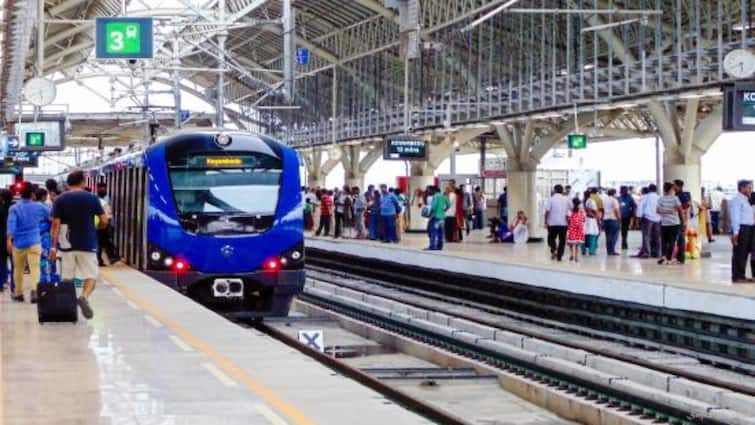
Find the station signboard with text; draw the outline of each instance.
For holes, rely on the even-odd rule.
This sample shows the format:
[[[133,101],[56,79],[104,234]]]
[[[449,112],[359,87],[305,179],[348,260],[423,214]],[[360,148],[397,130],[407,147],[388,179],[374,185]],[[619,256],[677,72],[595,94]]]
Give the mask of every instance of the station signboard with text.
[[[395,135],[387,136],[384,140],[384,154],[383,156],[385,160],[410,160],[408,161],[425,160],[427,157],[427,143],[423,140],[411,135],[402,134],[404,135]]]
[[[724,100],[723,121],[722,126],[724,130],[743,131],[755,131],[755,83],[735,83],[724,86]]]

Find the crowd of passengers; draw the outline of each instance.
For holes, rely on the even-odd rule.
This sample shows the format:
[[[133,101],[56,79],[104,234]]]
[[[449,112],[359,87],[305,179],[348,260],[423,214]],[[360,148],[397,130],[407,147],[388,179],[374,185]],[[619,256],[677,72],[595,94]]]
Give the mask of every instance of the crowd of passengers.
[[[38,301],[38,284],[53,274],[60,275],[63,280],[80,280],[84,286],[77,303],[86,319],[90,319],[94,316],[88,300],[94,290],[98,267],[106,266],[103,255],[104,253],[111,264],[121,262],[112,240],[112,228],[110,200],[105,185],[98,185],[96,194],[91,193],[86,185],[83,171],[73,171],[68,176],[65,190],[61,191],[57,182],[53,179],[48,180],[43,187],[25,181],[8,189],[0,189],[0,229],[6,236],[6,244],[0,244],[0,293],[4,292],[6,286],[11,287],[11,299],[22,304],[26,299],[24,276],[29,274],[29,300],[33,304]],[[57,271],[55,264],[60,264],[61,268]]]
[[[329,236],[333,227],[333,238],[348,237],[398,243],[408,226],[408,211],[409,201],[400,188],[389,188],[384,184],[377,187],[370,185],[364,193],[357,187],[344,187],[331,190],[317,188],[303,188],[305,230],[314,230],[316,235]],[[444,236],[435,244],[431,244],[430,249],[441,249],[443,241],[452,242],[461,242],[472,230],[484,228],[484,213],[486,200],[479,186],[471,190],[464,185],[457,186],[453,181],[445,186],[443,192],[433,186],[428,186],[422,195],[423,215],[429,219],[428,234],[434,229],[435,234]],[[315,230],[315,220],[318,224]]]
[[[665,183],[660,189],[653,183],[637,190],[630,186],[622,186],[618,189],[593,187],[582,193],[575,193],[570,186],[555,185],[544,206],[544,222],[547,229],[547,243],[553,261],[563,261],[568,246],[569,261],[578,262],[580,255],[597,255],[600,236],[605,237],[606,254],[610,256],[620,255],[619,250],[628,250],[628,231],[638,230],[642,237],[639,249],[632,257],[652,258],[662,265],[684,264],[688,258],[699,258],[702,249],[701,238],[713,243],[715,234],[730,234],[734,245],[732,280],[736,282],[751,282],[744,275],[744,266],[752,254],[751,266],[755,271],[755,230],[751,228],[755,209],[755,198],[745,181],[740,182],[739,192],[730,201],[719,186],[707,193],[703,188],[699,202],[693,199],[681,180]],[[398,242],[408,223],[408,200],[401,190],[381,185],[377,189],[371,185],[363,192],[357,187],[329,190],[317,188],[303,188],[305,203],[305,229],[314,230],[317,221],[316,235],[330,236],[331,227],[336,229],[332,236]],[[488,226],[490,243],[523,243],[529,241],[528,218],[521,210],[509,218],[507,189],[496,199],[497,216],[484,220],[487,201],[479,187],[469,188],[451,181],[441,189],[432,185],[426,188],[419,203],[422,216],[427,218],[428,250],[442,250],[444,243],[461,242],[470,232]],[[746,215],[743,211],[745,203],[750,212]]]

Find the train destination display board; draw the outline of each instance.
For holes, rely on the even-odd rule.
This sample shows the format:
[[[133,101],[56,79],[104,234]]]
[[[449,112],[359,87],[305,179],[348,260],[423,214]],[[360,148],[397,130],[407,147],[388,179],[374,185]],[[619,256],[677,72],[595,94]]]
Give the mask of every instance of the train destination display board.
[[[124,17],[114,18],[104,18],[96,18],[96,59],[153,59],[153,18]]]
[[[425,141],[411,135],[394,135],[388,136],[384,139],[384,160],[425,160],[427,156],[427,145]]]
[[[735,83],[724,86],[723,130],[746,131],[755,131],[755,83]]]

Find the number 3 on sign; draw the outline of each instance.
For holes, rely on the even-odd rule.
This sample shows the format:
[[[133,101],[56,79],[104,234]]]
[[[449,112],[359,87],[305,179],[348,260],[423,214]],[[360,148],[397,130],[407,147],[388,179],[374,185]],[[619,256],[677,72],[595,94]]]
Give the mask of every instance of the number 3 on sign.
[[[123,32],[118,31],[114,31],[109,33],[111,42],[108,50],[114,51],[118,51],[124,49],[124,36]]]

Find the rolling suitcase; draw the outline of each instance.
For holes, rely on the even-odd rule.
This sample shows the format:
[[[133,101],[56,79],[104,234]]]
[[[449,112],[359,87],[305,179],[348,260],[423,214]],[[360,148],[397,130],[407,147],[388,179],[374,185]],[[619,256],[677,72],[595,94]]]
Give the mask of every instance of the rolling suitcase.
[[[37,303],[38,319],[39,323],[52,322],[71,322],[76,323],[78,320],[78,311],[76,291],[75,286],[73,281],[61,281],[60,277],[55,270],[54,264],[50,264],[43,260],[41,278],[37,289],[38,299]]]

